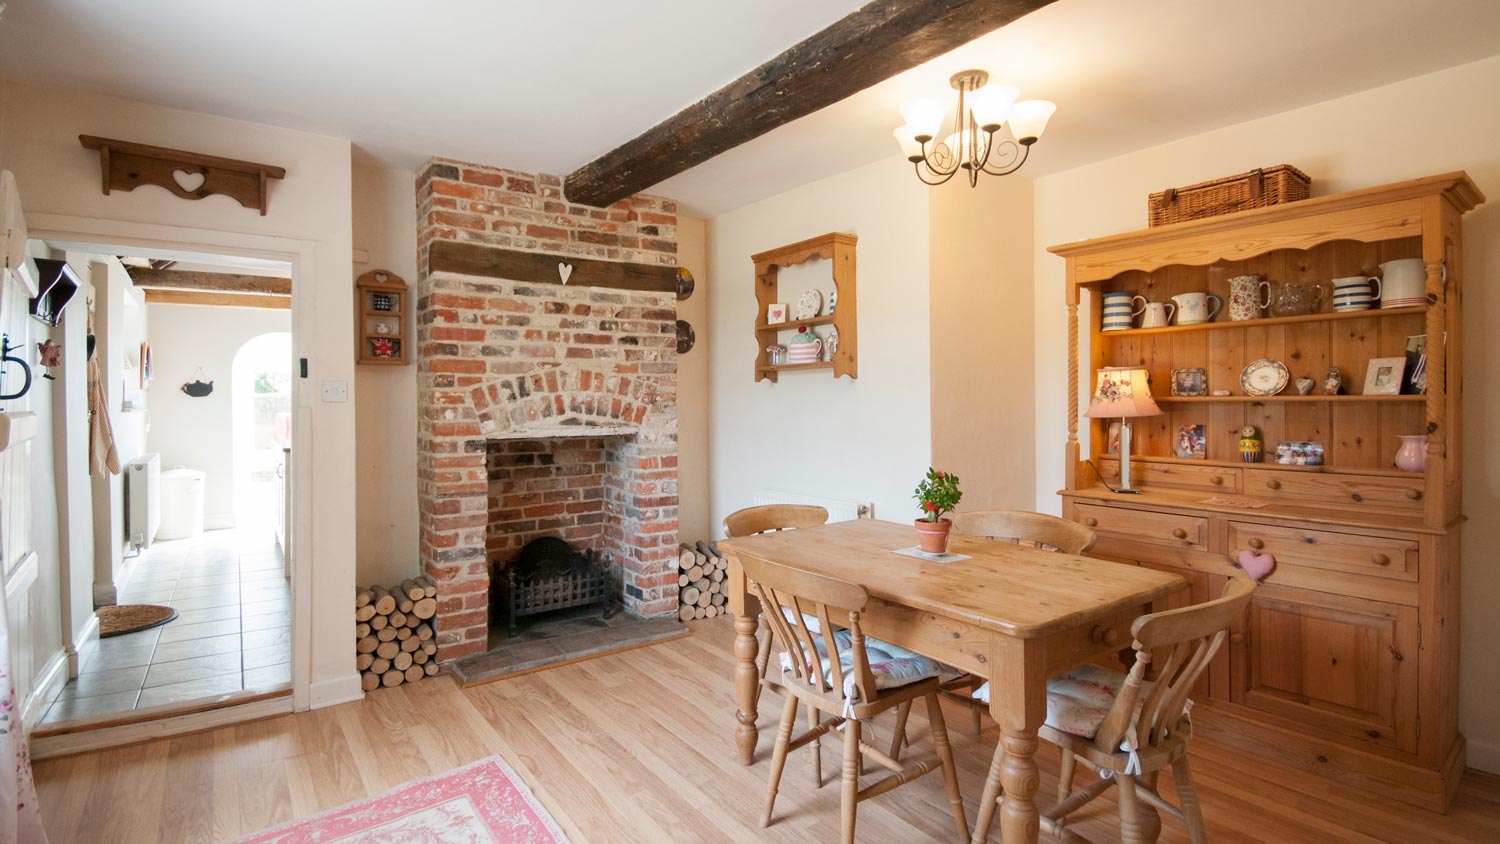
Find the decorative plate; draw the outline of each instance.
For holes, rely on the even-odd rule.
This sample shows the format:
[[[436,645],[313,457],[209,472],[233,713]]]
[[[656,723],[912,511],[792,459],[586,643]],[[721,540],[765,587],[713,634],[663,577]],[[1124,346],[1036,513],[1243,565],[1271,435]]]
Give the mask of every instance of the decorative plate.
[[[1274,359],[1262,359],[1253,362],[1245,367],[1241,374],[1240,383],[1246,395],[1264,397],[1278,395],[1289,383],[1289,373],[1286,366]]]
[[[832,360],[834,354],[837,352],[839,343],[839,335],[836,328],[832,328],[824,338],[824,347],[827,353],[829,360]]]
[[[693,349],[696,339],[694,330],[688,321],[678,319],[676,322],[676,340],[677,350],[679,354],[685,354]]]
[[[693,275],[688,269],[679,267],[677,270],[676,289],[676,297],[679,301],[684,300],[690,297],[694,291],[695,287],[695,281]]]
[[[820,291],[816,289],[809,289],[802,294],[798,301],[795,313],[795,319],[810,319],[818,316],[822,306],[822,297]]]

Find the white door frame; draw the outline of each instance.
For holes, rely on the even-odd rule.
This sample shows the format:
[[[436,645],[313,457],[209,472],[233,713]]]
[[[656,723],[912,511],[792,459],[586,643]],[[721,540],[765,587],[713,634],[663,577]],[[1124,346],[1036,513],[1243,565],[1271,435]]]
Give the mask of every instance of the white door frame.
[[[309,356],[316,323],[311,312],[316,299],[308,285],[299,282],[312,276],[317,246],[317,241],[107,219],[40,213],[28,214],[29,237],[40,240],[132,248],[151,251],[183,251],[285,261],[291,265],[292,280],[291,307],[293,362]],[[313,662],[311,646],[313,492],[310,454],[313,450],[312,408],[317,394],[310,379],[303,377],[294,362],[292,386],[294,408],[292,477],[293,509],[292,645],[291,660],[294,710],[302,711],[310,707]],[[64,631],[64,640],[70,640],[72,631]]]

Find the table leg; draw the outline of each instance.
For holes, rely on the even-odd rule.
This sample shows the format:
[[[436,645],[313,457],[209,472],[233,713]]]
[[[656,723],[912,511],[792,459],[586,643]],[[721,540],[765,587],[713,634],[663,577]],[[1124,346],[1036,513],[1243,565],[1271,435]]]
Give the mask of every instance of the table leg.
[[[734,652],[736,661],[734,672],[737,705],[736,720],[736,741],[742,763],[747,766],[752,764],[758,739],[757,719],[760,679],[755,660],[758,650],[756,634],[758,623],[757,615],[738,616],[735,621],[736,633]]]
[[[1040,779],[1035,757],[1039,742],[1038,731],[1046,717],[1046,671],[1044,642],[1037,640],[996,636],[992,642],[992,663],[996,671],[992,679],[991,712],[1001,729],[1000,742],[1005,754],[1001,770],[1001,782],[1005,799],[1001,809],[1001,833],[1004,844],[1037,844],[1040,834],[1040,813],[1035,800]]]

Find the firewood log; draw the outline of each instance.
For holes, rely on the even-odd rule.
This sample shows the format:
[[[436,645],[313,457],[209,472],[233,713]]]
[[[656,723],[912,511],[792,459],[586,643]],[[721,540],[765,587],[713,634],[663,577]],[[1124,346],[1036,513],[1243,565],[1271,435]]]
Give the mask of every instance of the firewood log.
[[[404,611],[398,610],[388,615],[389,624],[394,627],[402,627],[406,625],[407,616]]]
[[[374,634],[379,642],[387,642],[395,640],[397,636],[398,629],[393,627],[385,627]]]
[[[698,552],[704,555],[711,560],[718,558],[720,556],[715,546],[708,542],[701,540],[696,543],[695,547]]]
[[[681,572],[678,577],[678,585],[680,589],[689,585],[690,581],[686,572]]]
[[[431,597],[423,597],[415,602],[412,611],[413,616],[420,620],[432,618],[435,614],[437,606],[437,602],[435,598]]]
[[[391,665],[390,659],[384,658],[377,658],[373,660],[369,670],[374,674],[379,675],[383,674],[390,669]]]
[[[403,652],[396,655],[392,662],[392,669],[404,671],[411,666],[413,661],[410,653]]]
[[[405,680],[403,672],[392,669],[381,675],[381,681],[383,686],[388,687],[393,687],[401,685]]]
[[[702,619],[706,618],[706,608],[700,607],[694,607],[695,615],[695,619]]]
[[[365,606],[356,608],[355,613],[356,622],[366,622],[376,615],[375,607],[371,603]]]
[[[681,591],[681,602],[686,605],[696,605],[699,595],[699,590],[692,586],[689,586]]]
[[[433,628],[430,624],[424,623],[418,625],[415,629],[417,637],[424,642],[432,638],[434,634]]]
[[[705,608],[711,604],[712,595],[705,591],[701,591],[697,596],[696,603],[698,607],[703,607]]]
[[[701,578],[691,584],[690,585],[701,593],[709,592],[710,590],[711,581],[707,577]]]
[[[411,654],[414,664],[425,664],[431,657],[423,650],[419,648]]]
[[[369,623],[372,629],[377,631],[385,628],[389,623],[389,615],[382,615],[378,614],[369,619]]]
[[[402,627],[398,629],[395,629],[395,638],[399,641],[404,641],[412,638],[414,634],[410,628],[406,627]]]
[[[727,602],[727,595],[723,592],[722,592],[712,595],[711,602],[714,605],[722,608]]]
[[[400,585],[400,589],[408,598],[414,602],[422,599],[426,597],[424,588],[418,585],[414,579],[409,578],[402,581]]]
[[[355,634],[357,639],[367,636],[372,632],[369,624],[365,623],[357,623],[355,627]]]
[[[718,606],[711,605],[705,609],[705,617],[711,619],[716,617],[719,613]]]
[[[696,564],[696,555],[692,549],[685,545],[679,546],[679,568],[684,571]]]
[[[422,643],[422,649],[430,655],[435,655],[438,647],[434,641],[427,640]]]
[[[417,650],[421,647],[422,642],[414,637],[398,641],[401,652],[409,652]]]
[[[371,590],[364,588],[356,587],[355,594],[355,604],[356,608],[361,608],[370,604],[372,599]]]
[[[694,619],[696,607],[683,603],[679,609],[679,621],[689,621]]]
[[[383,587],[377,586],[372,588],[372,600],[378,615],[388,615],[395,610],[396,604],[396,597]]]
[[[381,680],[380,675],[372,672],[367,671],[362,673],[361,678],[361,689],[367,692],[372,691],[379,687]]]
[[[369,669],[374,660],[373,653],[359,653],[356,659],[356,666],[358,670],[363,671]]]
[[[424,672],[427,676],[434,676],[439,672],[440,668],[439,664],[435,660],[427,663],[423,666]]]
[[[703,565],[695,564],[688,570],[687,574],[690,581],[698,581],[704,577]]]
[[[375,651],[380,641],[374,636],[366,636],[357,639],[356,646],[357,653],[362,654],[367,654]]]
[[[388,641],[380,643],[375,652],[380,657],[386,659],[392,659],[396,654],[400,652],[400,647],[398,643],[394,641]]]
[[[709,576],[711,580],[717,583],[723,582],[727,575],[724,569],[716,566],[711,572]]]

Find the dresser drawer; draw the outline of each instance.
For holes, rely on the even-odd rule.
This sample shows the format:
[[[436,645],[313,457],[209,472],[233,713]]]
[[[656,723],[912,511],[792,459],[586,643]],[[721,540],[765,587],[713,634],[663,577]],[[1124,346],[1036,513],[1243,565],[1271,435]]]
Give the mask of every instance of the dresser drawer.
[[[1423,506],[1423,479],[1419,475],[1408,478],[1247,469],[1245,473],[1245,491],[1248,495],[1284,499],[1300,499],[1318,502],[1319,506],[1339,506],[1374,509],[1422,510]]]
[[[1183,462],[1167,463],[1131,460],[1132,485],[1169,487],[1227,493],[1239,493],[1241,489],[1240,469],[1197,465]],[[1120,475],[1119,458],[1097,460],[1100,473],[1112,484],[1116,484]]]
[[[1112,536],[1156,544],[1203,549],[1207,547],[1209,536],[1207,519],[1193,516],[1083,504],[1077,504],[1074,508],[1076,520],[1098,533],[1103,539]]]
[[[1376,537],[1319,530],[1231,521],[1228,526],[1227,547],[1232,558],[1245,549],[1272,554],[1279,565],[1290,565],[1410,581],[1417,580],[1419,545],[1415,539]]]

